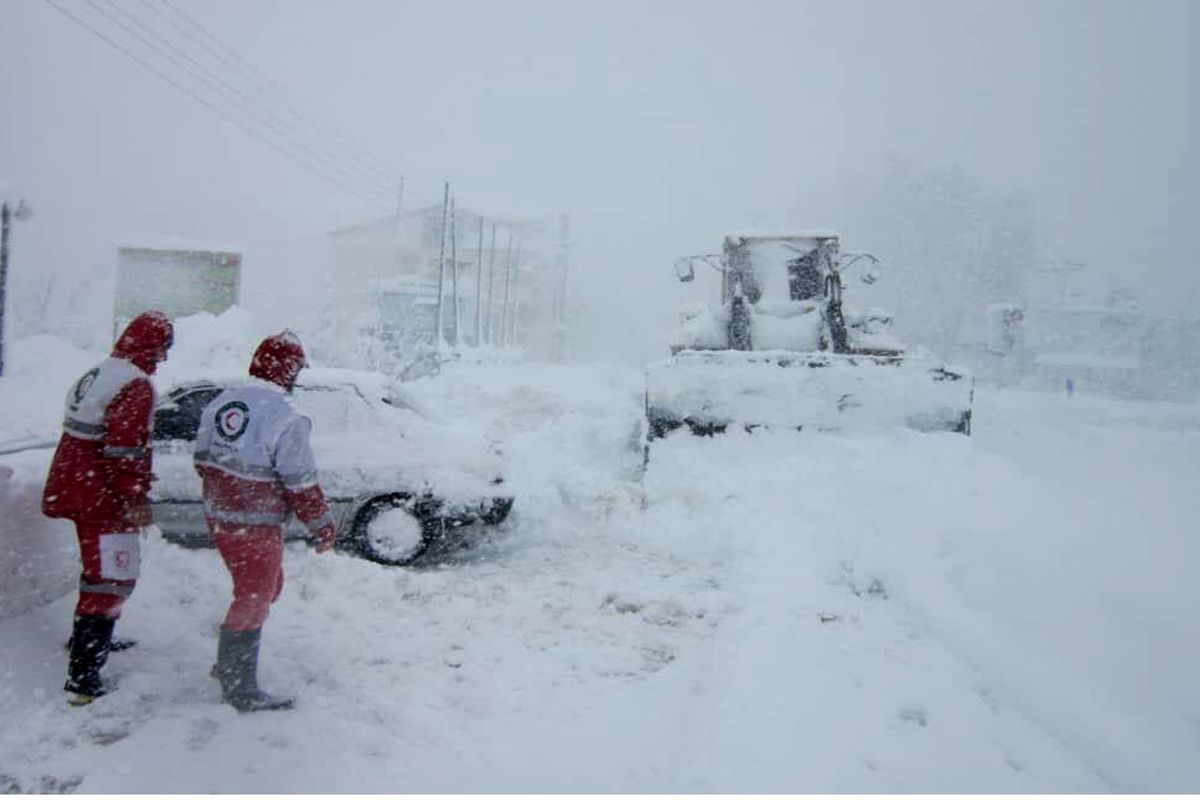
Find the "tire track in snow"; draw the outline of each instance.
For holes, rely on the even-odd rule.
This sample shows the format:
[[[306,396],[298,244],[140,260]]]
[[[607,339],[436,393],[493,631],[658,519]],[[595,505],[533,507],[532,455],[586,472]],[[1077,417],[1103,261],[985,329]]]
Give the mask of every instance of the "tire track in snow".
[[[707,664],[697,674],[706,687],[701,706],[693,710],[689,790],[703,791],[1024,791],[1051,786],[1105,786],[1073,763],[1076,757],[1027,721],[998,713],[974,690],[975,669],[952,652],[922,637],[916,620],[903,605],[883,599],[888,581],[854,568],[860,554],[867,568],[877,559],[870,532],[882,530],[875,505],[897,498],[866,493],[887,484],[869,468],[875,449],[895,444],[794,436],[772,439],[731,434],[713,441],[673,437],[652,451],[646,498],[652,514],[656,504],[692,503],[702,534],[740,611],[728,618],[712,642]],[[901,507],[887,534],[900,537],[921,519]],[[942,747],[958,749],[957,764],[944,764]],[[902,457],[920,456],[910,446],[900,437]],[[893,475],[894,489],[904,494],[905,475]],[[933,684],[926,675],[936,674],[952,685]],[[1022,739],[1037,740],[1034,747],[1021,747]]]

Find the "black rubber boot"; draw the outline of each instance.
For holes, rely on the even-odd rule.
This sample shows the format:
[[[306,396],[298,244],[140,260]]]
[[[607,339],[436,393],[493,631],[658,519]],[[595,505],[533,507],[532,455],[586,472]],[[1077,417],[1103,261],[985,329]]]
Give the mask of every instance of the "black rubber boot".
[[[114,635],[110,642],[110,653],[121,652],[132,648],[138,645],[137,640],[120,638]],[[69,651],[72,647],[73,641],[73,637],[69,637],[63,648]]]
[[[86,705],[109,691],[100,678],[100,671],[105,664],[111,648],[111,639],[115,620],[102,616],[88,616],[75,617],[68,664],[68,679],[63,688],[72,695],[67,701],[73,705]]]
[[[222,629],[220,633],[217,661],[213,670],[222,687],[222,699],[241,712],[291,709],[294,704],[294,699],[276,697],[263,692],[257,685],[257,667],[261,633],[261,629],[246,631],[230,631]]]

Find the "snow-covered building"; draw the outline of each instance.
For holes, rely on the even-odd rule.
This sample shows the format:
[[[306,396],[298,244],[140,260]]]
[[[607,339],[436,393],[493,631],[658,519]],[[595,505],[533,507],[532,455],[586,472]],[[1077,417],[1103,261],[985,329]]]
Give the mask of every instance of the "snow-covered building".
[[[1041,388],[1056,389],[1064,387],[1069,379],[1080,390],[1120,396],[1135,396],[1140,393],[1141,373],[1141,342],[1146,329],[1146,321],[1134,302],[1091,303],[1071,300],[1039,305],[1030,309],[1028,324],[1028,342],[1032,352],[1032,382]]]
[[[243,260],[242,248],[233,245],[205,243],[165,236],[142,236],[124,240],[117,246],[117,270],[113,319],[115,332],[140,312],[152,309],[160,310],[172,318],[203,312],[218,314],[238,304]]]
[[[452,346],[518,346],[544,356],[561,355],[566,337],[563,332],[566,260],[566,217],[495,218],[458,206],[453,213],[453,236],[445,235],[443,207],[432,205],[332,231],[335,262],[333,286],[334,326],[337,341],[344,343],[342,357],[349,365],[374,367],[387,366],[389,355],[406,357],[435,346],[439,319],[442,340]]]

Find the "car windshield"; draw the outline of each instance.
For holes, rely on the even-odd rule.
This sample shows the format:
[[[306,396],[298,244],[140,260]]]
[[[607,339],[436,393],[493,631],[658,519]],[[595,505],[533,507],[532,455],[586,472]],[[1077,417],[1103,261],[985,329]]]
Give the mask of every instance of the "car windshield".
[[[297,409],[314,421],[316,429],[322,434],[357,429],[374,423],[375,407],[354,384],[317,384],[313,385],[297,385],[290,398]],[[203,410],[226,386],[203,382],[174,388],[158,405],[155,412],[154,435],[155,440],[194,440]]]
[[[356,386],[349,384],[323,385],[297,385],[292,395],[293,406],[312,420],[317,431],[322,434],[350,429],[365,424],[371,424],[370,418],[374,413],[374,407]]]

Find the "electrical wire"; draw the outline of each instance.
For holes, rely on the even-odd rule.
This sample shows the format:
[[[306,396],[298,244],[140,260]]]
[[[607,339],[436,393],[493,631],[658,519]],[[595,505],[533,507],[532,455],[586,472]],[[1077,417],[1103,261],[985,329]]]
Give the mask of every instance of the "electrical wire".
[[[235,96],[242,105],[261,118],[265,125],[285,138],[294,137],[302,139],[309,135],[306,131],[298,129],[270,109],[264,107],[238,87],[225,80],[162,34],[154,30],[112,0],[100,0],[106,5],[116,10],[137,27],[165,47],[157,47],[142,36],[138,37],[192,77],[197,78],[196,74],[183,65],[175,58],[176,54],[200,71],[204,77],[199,79],[211,87],[224,89]],[[385,187],[389,194],[395,182],[384,176],[379,176],[371,170],[364,170],[356,165],[352,166],[340,164],[337,156],[304,145],[303,149],[315,158],[324,159],[328,167],[368,184],[378,179],[380,187]],[[92,0],[85,0],[94,7]]]
[[[390,172],[390,168],[366,149],[361,147],[335,126],[311,118],[297,110],[291,103],[290,94],[279,84],[271,79],[244,58],[232,47],[168,0],[155,3],[150,0],[139,0],[220,62],[249,79],[265,94],[275,93],[282,98],[285,110],[301,123],[320,129],[329,136],[330,141],[340,146],[346,154],[357,160],[362,166],[385,174]],[[182,24],[172,17],[183,18],[187,25]],[[164,12],[164,8],[173,13]]]
[[[259,123],[284,140],[282,144],[179,81],[65,8],[56,0],[44,0],[52,7],[153,74],[235,125],[247,134],[350,193],[378,202],[384,199],[390,204],[396,202],[396,184],[383,171],[382,162],[364,148],[358,147],[335,127],[307,117],[286,101],[290,97],[286,89],[256,68],[233,48],[168,0],[161,0],[162,5],[176,14],[203,37],[221,49],[210,46],[148,0],[139,0],[221,63],[252,81],[261,91],[266,90],[285,98],[285,109],[297,122],[288,124],[274,111],[265,108],[251,96],[214,72],[161,33],[154,30],[112,0],[99,0],[119,13],[146,34],[141,33],[99,6],[95,0],[82,0],[98,14],[167,60],[186,76],[202,84],[228,102],[228,97],[220,94],[222,90],[259,118]],[[406,186],[403,197],[428,205],[441,203]],[[297,137],[321,138],[320,128],[325,128],[324,151],[315,150]],[[343,155],[355,160],[353,165],[346,164],[328,146],[332,141]],[[510,223],[479,214],[479,217],[512,230]]]
[[[267,137],[257,130],[184,84],[178,81],[152,63],[138,55],[64,7],[56,0],[43,0],[50,6],[157,77],[234,125],[248,135],[260,141],[303,167],[352,194],[378,202],[378,195],[374,192],[368,193],[320,167],[309,162],[299,155]]]
[[[398,182],[390,178],[391,168],[369,150],[356,142],[335,124],[305,114],[297,109],[288,90],[241,55],[236,49],[188,14],[171,0],[160,0],[160,4],[185,22],[186,26],[173,19],[150,0],[139,0],[215,58],[252,82],[265,94],[273,93],[281,98],[284,109],[299,122],[328,137],[328,141],[339,147],[344,153],[357,160],[359,164],[378,173],[385,173],[383,179],[391,191],[397,191]],[[415,200],[418,204],[435,205],[442,201],[405,186],[402,199]]]
[[[92,9],[167,60],[184,74],[205,85],[220,97],[221,87],[245,99],[242,105],[258,117],[260,122],[294,148],[303,152],[316,161],[321,162],[323,167],[350,182],[361,182],[365,187],[371,181],[342,168],[340,164],[330,164],[328,157],[316,152],[304,143],[293,140],[289,132],[276,123],[271,115],[260,108],[249,98],[227,82],[210,74],[204,67],[185,53],[179,53],[182,57],[206,72],[202,76],[184,64],[170,48],[170,43],[165,47],[149,38],[98,6],[96,0],[82,0]],[[123,9],[110,0],[98,0],[129,19],[133,24],[152,37],[160,37]]]

